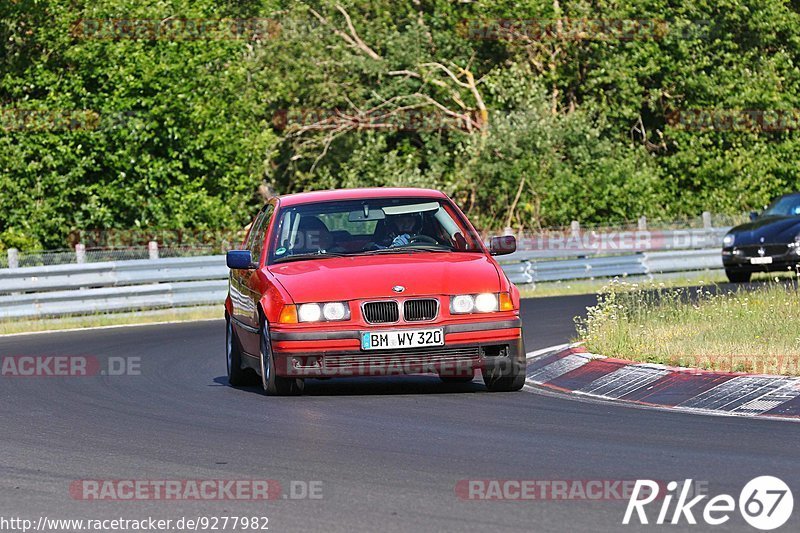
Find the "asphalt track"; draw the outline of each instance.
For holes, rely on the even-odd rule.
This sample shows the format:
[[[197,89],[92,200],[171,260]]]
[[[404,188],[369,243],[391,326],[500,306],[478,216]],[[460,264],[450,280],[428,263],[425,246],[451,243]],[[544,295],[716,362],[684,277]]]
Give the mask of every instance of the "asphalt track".
[[[469,501],[456,497],[456,482],[466,479],[607,480],[653,479],[663,481],[693,479],[706,483],[710,494],[728,493],[736,498],[747,481],[759,475],[776,475],[788,483],[800,499],[800,424],[779,421],[713,417],[583,402],[538,392],[489,394],[480,383],[446,386],[431,376],[308,382],[305,396],[297,398],[264,397],[257,389],[227,387],[223,351],[225,324],[221,321],[147,326],[0,338],[0,355],[89,355],[103,361],[109,357],[141,357],[141,375],[80,377],[0,377],[0,517],[47,518],[170,518],[231,515],[268,516],[270,531],[591,531],[708,530],[709,526],[621,526],[627,501]],[[255,479],[277,479],[285,489],[291,481],[321,481],[323,498],[259,502],[221,501],[81,501],[70,498],[69,483],[82,479]],[[594,302],[591,296],[574,296],[524,300],[522,312],[528,351],[565,342],[574,334],[573,318]],[[735,512],[729,522],[713,530],[755,531]],[[781,530],[798,531],[798,501],[793,517]],[[659,510],[650,509],[651,522]]]

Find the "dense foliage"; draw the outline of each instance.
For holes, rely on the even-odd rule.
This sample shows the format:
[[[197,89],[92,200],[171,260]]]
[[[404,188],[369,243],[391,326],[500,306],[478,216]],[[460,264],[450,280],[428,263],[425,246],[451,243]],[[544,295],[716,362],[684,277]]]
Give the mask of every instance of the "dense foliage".
[[[797,162],[800,149],[796,119],[783,128],[686,120],[694,110],[783,110],[792,115],[800,106],[800,9],[797,3],[777,0],[666,1],[476,0],[366,0],[331,2],[172,0],[3,0],[0,9],[0,248],[62,248],[75,230],[142,228],[199,231],[242,226],[268,194],[344,186],[405,185],[441,188],[455,197],[479,227],[563,225],[574,219],[589,223],[612,223],[644,216],[666,219],[708,211],[736,213],[763,205],[770,197],[798,187]],[[639,21],[632,34],[617,32],[619,22]]]

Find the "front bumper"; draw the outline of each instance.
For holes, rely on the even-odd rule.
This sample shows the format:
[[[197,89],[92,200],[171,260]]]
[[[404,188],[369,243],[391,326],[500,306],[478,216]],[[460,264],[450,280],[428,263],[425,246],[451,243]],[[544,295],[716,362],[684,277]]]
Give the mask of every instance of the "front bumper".
[[[429,373],[437,373],[443,376],[468,376],[477,369],[489,369],[524,363],[525,354],[519,317],[500,321],[430,325],[426,327],[443,327],[445,345],[423,348],[364,351],[360,347],[361,330],[346,330],[305,332],[270,330],[276,374],[285,377],[327,377],[378,376]],[[416,329],[420,327],[384,327],[385,330]]]
[[[785,271],[789,270],[794,271],[800,263],[800,256],[792,247],[783,253],[766,253],[762,256],[757,256],[734,247],[735,248],[724,248],[722,252],[723,265],[725,269],[734,271],[745,272],[770,272]],[[763,258],[770,258],[771,262],[764,264],[753,264],[751,259],[761,260]],[[764,249],[769,252],[772,245],[767,245]]]

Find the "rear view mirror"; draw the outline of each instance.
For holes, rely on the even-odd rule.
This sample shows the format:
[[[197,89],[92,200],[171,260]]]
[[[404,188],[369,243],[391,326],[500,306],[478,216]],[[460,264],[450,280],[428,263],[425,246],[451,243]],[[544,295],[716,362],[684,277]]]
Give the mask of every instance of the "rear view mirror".
[[[248,250],[232,250],[227,252],[226,257],[226,263],[229,269],[243,269],[248,270],[257,268],[257,265],[253,263],[251,252]]]
[[[490,241],[490,254],[494,256],[499,255],[505,255],[510,254],[516,251],[516,240],[514,236],[498,236],[496,237],[492,237]]]
[[[757,219],[758,215],[758,213],[754,211],[751,211],[749,215],[750,220],[753,221]]]
[[[381,208],[376,208],[370,209],[367,205],[363,205],[363,210],[355,210],[350,212],[348,218],[348,222],[361,222],[382,220],[386,218],[386,215]]]

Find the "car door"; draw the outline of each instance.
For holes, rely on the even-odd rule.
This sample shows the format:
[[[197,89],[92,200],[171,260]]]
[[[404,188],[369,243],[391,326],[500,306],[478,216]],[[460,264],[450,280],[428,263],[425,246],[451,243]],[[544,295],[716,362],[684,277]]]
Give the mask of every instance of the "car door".
[[[250,270],[238,270],[231,273],[231,299],[233,304],[234,322],[243,351],[252,356],[257,356],[259,352],[259,345],[258,330],[259,326],[258,303],[261,297],[259,287],[258,268]],[[254,221],[245,244],[245,248],[250,250],[253,260],[261,268],[261,257],[264,245],[265,235],[274,211],[274,204],[270,203],[259,212]]]

